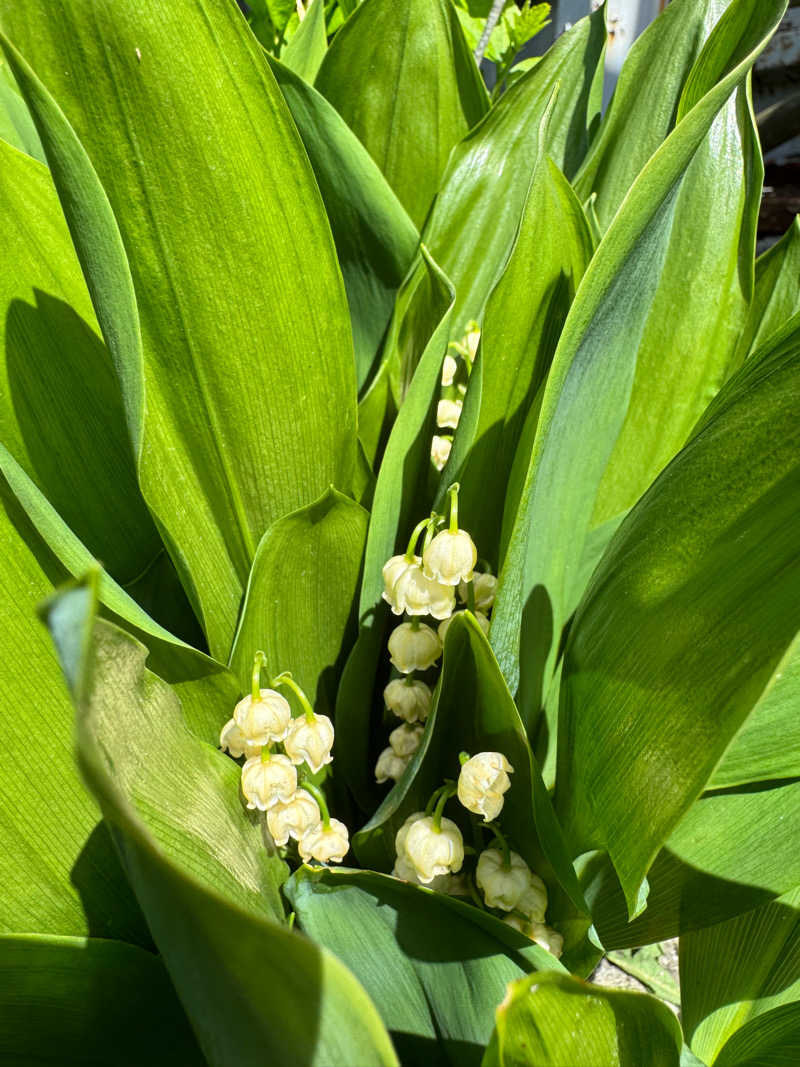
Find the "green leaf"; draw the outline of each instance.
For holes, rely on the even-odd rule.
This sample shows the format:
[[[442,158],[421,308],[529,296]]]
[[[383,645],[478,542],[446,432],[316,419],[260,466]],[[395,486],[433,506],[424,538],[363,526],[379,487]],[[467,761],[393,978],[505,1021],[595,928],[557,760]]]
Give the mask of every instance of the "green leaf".
[[[0,25],[58,98],[62,114],[17,56],[13,69],[35,116],[122,387],[137,458],[140,484],[203,623],[212,653],[221,659],[229,654],[242,594],[258,541],[272,521],[318,497],[331,483],[349,489],[355,461],[355,376],[347,305],[324,208],[302,143],[260,48],[233,3],[181,0],[143,15],[130,5],[91,11],[79,0],[63,0],[56,23],[45,0],[20,6],[2,0]]]
[[[365,0],[335,37],[317,76],[316,87],[331,102],[370,153],[418,228],[423,225],[452,149],[489,109],[486,91],[449,0]]]
[[[257,1065],[266,1061],[334,1066],[396,1064],[391,1044],[370,1001],[353,977],[333,958],[287,928],[278,888],[286,873],[285,864],[267,847],[260,820],[244,811],[239,794],[239,765],[196,738],[184,726],[178,699],[167,684],[144,668],[146,650],[130,636],[93,616],[93,591],[90,583],[52,600],[46,616],[78,709],[78,753],[84,777],[112,826],[128,876],[204,1053],[211,1064]]]
[[[779,1007],[800,1001],[800,890],[796,889],[771,903],[724,923],[684,935],[680,943],[680,961],[683,1025],[687,1040],[696,1054],[710,1064],[716,1061],[727,1041],[754,1019]],[[739,1062],[729,1056],[727,1062]]]
[[[491,1031],[492,1012],[508,983],[533,969],[563,971],[554,957],[494,917],[440,893],[367,871],[301,869],[287,884],[287,892],[304,931],[336,954],[360,979],[377,1006],[404,1064],[450,1064],[454,1067],[477,1067]]]
[[[756,261],[754,295],[741,337],[734,362],[736,367],[756,351],[800,309],[800,217],[796,216],[794,221],[782,238]]]
[[[307,82],[313,83],[327,50],[327,39],[324,8],[324,0],[314,0],[299,27],[281,54],[281,60],[283,64]]]
[[[457,302],[453,323],[453,336],[462,337],[469,320],[481,320],[485,303],[504,267],[519,228],[535,163],[540,154],[548,153],[563,172],[570,177],[585,151],[593,81],[606,42],[603,10],[581,20],[559,38],[540,62],[501,97],[484,120],[453,149],[433,210],[423,232],[423,239],[456,288]],[[539,127],[557,85],[558,89],[544,146],[539,146]]]
[[[140,1067],[144,1062],[159,1067],[202,1067],[205,1063],[160,959],[148,952],[121,942],[73,937],[30,936],[0,936],[0,1057],[8,1066],[111,1063],[118,1067]]]
[[[148,647],[151,656],[150,665],[175,687],[182,700],[186,721],[195,734],[216,745],[219,734],[219,707],[234,704],[240,694],[240,687],[233,675],[223,666],[179,639],[157,623],[105,571],[98,575],[98,597],[106,616],[132,633]],[[10,514],[31,558],[35,560],[47,580],[46,591],[28,595],[19,606],[31,616],[36,600],[52,591],[53,585],[81,576],[97,565],[91,553],[72,532],[7,451],[0,444],[0,489],[8,503]]]
[[[398,300],[402,321],[397,325],[398,349],[416,370],[386,447],[375,488],[364,560],[364,572],[358,606],[359,635],[346,664],[337,700],[336,713],[338,745],[338,766],[360,805],[366,810],[373,809],[376,789],[370,761],[371,735],[374,731],[373,695],[386,633],[388,609],[381,597],[383,589],[382,566],[401,544],[403,549],[413,526],[429,509],[433,494],[429,485],[431,440],[434,434],[442,364],[446,352],[454,294],[451,284],[422,246],[422,261],[415,272],[416,283],[408,290],[408,300]]]
[[[626,518],[603,557],[574,620],[565,652],[560,716],[557,805],[575,852],[607,847],[620,878],[632,915],[641,883],[659,848],[707,784],[716,764],[758,700],[800,627],[800,567],[792,531],[800,516],[800,470],[795,409],[800,393],[800,333],[795,332],[792,342],[747,365],[724,389],[702,430],[676,458]],[[732,659],[731,648],[747,651]]]
[[[92,307],[48,168],[0,141],[0,236],[4,248],[0,284],[0,439],[91,551],[103,559],[111,574],[124,584],[139,575],[162,549],[161,541],[139,491],[125,423],[122,399],[109,354],[100,337]]]
[[[302,138],[316,177],[330,222],[347,293],[355,348],[358,389],[362,388],[367,381],[393,310],[396,294],[411,264],[419,243],[419,234],[374,161],[333,107],[312,87],[270,57],[270,64]]]
[[[35,613],[35,604],[52,592],[49,567],[42,565],[30,545],[36,536],[5,482],[0,478],[0,543],[4,547],[0,564],[0,658],[3,664],[3,742],[0,752],[0,883],[3,887],[3,906],[0,915],[0,931],[99,936],[149,945],[149,934],[113,849],[111,839],[79,777],[74,763],[73,712],[54,651]]]
[[[459,613],[447,629],[441,676],[434,697],[434,703],[421,743],[403,777],[394,786],[370,820],[354,837],[353,847],[362,865],[390,870],[395,860],[394,836],[408,815],[425,807],[434,790],[447,778],[458,778],[458,752],[501,751],[514,768],[511,787],[504,800],[502,827],[512,846],[547,883],[551,899],[548,920],[586,915],[586,909],[549,796],[527,742],[523,726],[487,641],[476,621],[468,613]],[[566,925],[567,948],[576,943],[589,924],[578,917],[574,932]],[[458,821],[461,811],[453,811],[450,815]]]
[[[483,1061],[483,1067],[580,1067],[642,1067],[678,1067],[682,1042],[680,1026],[671,1011],[657,999],[645,994],[613,990],[587,984],[571,976],[546,973],[526,977],[512,984],[497,1011],[495,1030]]]
[[[782,1006],[764,1015],[752,1020],[730,1038],[715,1061],[716,1067],[786,1067],[797,1062],[800,1052],[800,1005],[796,1003]]]
[[[644,167],[674,127],[683,86],[708,36],[732,0],[673,0],[632,44],[623,65],[615,92],[584,162],[575,179],[576,192],[583,202],[596,193],[595,209],[602,231],[607,228],[627,193]]]
[[[0,58],[0,138],[4,141],[42,163],[46,162],[44,153],[32,118],[22,98],[17,90],[15,81],[6,64]]]
[[[578,284],[592,255],[592,241],[583,211],[568,182],[550,159],[542,156],[536,164],[516,241],[504,271],[487,304],[480,346],[481,354],[470,377],[468,399],[475,388],[480,374],[481,403],[477,428],[466,465],[457,475],[462,486],[459,507],[482,557],[499,566],[499,544],[506,489],[526,417],[540,395],[561,330]],[[455,436],[457,442],[463,433],[461,422]]]
[[[549,684],[562,631],[582,592],[575,583],[591,526],[596,493],[624,423],[635,375],[637,350],[658,290],[660,274],[670,243],[682,182],[714,119],[766,43],[785,5],[782,0],[768,4],[759,4],[742,39],[737,21],[729,19],[717,31],[730,59],[730,68],[683,120],[640,175],[585,274],[562,333],[544,393],[534,445],[501,576],[492,621],[492,644],[527,724],[535,718]],[[750,11],[756,0],[736,0],[731,12]]]
[[[265,650],[270,678],[288,669],[308,695],[318,713],[331,714],[343,657],[352,640],[351,629],[369,516],[361,506],[331,489],[313,504],[275,522],[265,534],[256,554],[231,658],[231,667],[240,680],[243,690],[248,691],[254,655],[259,648]]]

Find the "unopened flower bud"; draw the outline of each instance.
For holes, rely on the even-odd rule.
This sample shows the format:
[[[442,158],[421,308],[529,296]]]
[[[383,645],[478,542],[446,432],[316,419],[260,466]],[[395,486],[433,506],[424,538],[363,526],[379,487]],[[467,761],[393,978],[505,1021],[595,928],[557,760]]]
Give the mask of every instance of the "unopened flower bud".
[[[535,873],[531,872],[529,885],[520,897],[516,905],[516,909],[526,915],[531,921],[539,923],[544,922],[548,901],[548,896],[545,884]]]
[[[262,746],[284,740],[291,718],[291,709],[287,700],[279,693],[272,689],[260,689],[260,698],[256,700],[249,693],[235,706],[233,718],[246,739],[251,742]]]
[[[530,884],[531,872],[524,860],[516,852],[510,851],[509,866],[505,866],[502,852],[493,848],[482,852],[479,857],[476,872],[476,883],[483,892],[487,906],[510,911],[516,907],[520,898]]]
[[[431,452],[431,459],[436,469],[440,471],[444,469],[452,449],[452,438],[445,436],[434,435],[432,439]]]
[[[460,871],[464,858],[464,849],[462,836],[457,824],[446,818],[441,818],[438,831],[432,816],[427,816],[413,823],[405,839],[404,853],[413,866],[421,883],[428,885],[437,875]]]
[[[458,369],[458,364],[455,358],[448,354],[444,358],[442,370],[441,383],[443,387],[451,387]]]
[[[425,683],[416,679],[395,679],[388,684],[384,690],[384,700],[387,708],[397,716],[410,723],[426,720],[430,714],[432,698],[431,690]]]
[[[388,780],[399,781],[410,761],[411,756],[401,757],[389,746],[380,752],[375,768],[375,775],[377,784],[382,784]]]
[[[285,846],[290,838],[299,841],[306,832],[321,823],[321,813],[316,800],[305,789],[298,789],[288,802],[278,802],[267,810],[267,826],[277,846]]]
[[[454,531],[442,530],[431,540],[423,555],[423,568],[426,576],[444,585],[456,586],[462,581],[470,581],[473,577],[474,567],[477,561],[477,550],[469,534],[462,528]]]
[[[253,757],[243,765],[241,783],[242,791],[248,802],[246,807],[264,811],[280,802],[287,803],[295,794],[297,787],[297,774],[295,768],[286,755],[274,754],[264,760],[262,756]]]
[[[398,557],[394,557],[384,567],[383,571],[386,588],[381,596],[390,604],[393,613],[399,615],[406,613],[413,616],[430,614],[438,620],[448,618],[455,606],[454,591],[449,587],[426,577],[423,573],[420,558],[415,556],[402,570],[392,562]],[[393,579],[393,584],[389,586],[389,579]]]
[[[437,632],[425,624],[419,624],[415,627],[412,623],[403,623],[393,630],[388,642],[388,647],[392,663],[398,671],[406,674],[416,670],[425,670],[432,666],[440,657],[443,648]]]
[[[457,428],[461,415],[463,405],[462,401],[458,400],[443,399],[438,402],[437,409],[437,425],[442,428]]]
[[[305,714],[291,720],[284,742],[284,749],[294,765],[298,765],[305,762],[315,774],[325,765],[333,761],[331,751],[334,740],[334,729],[331,721],[326,715],[315,715],[309,719]]]
[[[563,937],[555,930],[540,922],[531,922],[530,927],[530,935],[531,939],[551,953],[555,958],[561,957],[563,950]]]
[[[335,818],[331,818],[327,827],[320,823],[306,831],[298,843],[298,850],[301,858],[306,862],[312,858],[322,863],[341,862],[349,849],[349,839],[348,830],[345,824]]]
[[[488,573],[474,573],[472,584],[475,608],[485,613],[489,611],[493,605],[495,599],[497,584],[497,577]],[[468,603],[468,586],[467,582],[460,582],[458,590],[459,596],[463,603]]]
[[[446,634],[453,617],[462,613],[456,610],[451,617],[441,622],[438,627],[437,630],[442,645],[444,645]],[[488,636],[490,625],[489,619],[481,612],[476,610],[474,616],[481,628],[484,634]]]
[[[396,755],[402,758],[407,758],[413,756],[419,748],[424,728],[420,723],[414,725],[403,723],[392,731],[389,736],[390,747]]]
[[[485,823],[494,820],[503,808],[504,800],[503,795],[511,785],[508,773],[513,772],[513,767],[501,752],[482,752],[467,760],[461,768],[458,781],[458,797],[463,806],[473,813],[483,816]]]
[[[233,717],[223,727],[220,734],[219,748],[228,751],[235,759],[245,755],[249,758],[259,754],[263,746],[247,740]]]

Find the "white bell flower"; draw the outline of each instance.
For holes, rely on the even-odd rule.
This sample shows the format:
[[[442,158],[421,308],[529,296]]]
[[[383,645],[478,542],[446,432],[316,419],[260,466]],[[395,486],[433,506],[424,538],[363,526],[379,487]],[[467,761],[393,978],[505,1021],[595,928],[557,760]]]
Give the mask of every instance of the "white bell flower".
[[[428,885],[438,875],[458,872],[461,868],[464,858],[464,849],[462,836],[457,824],[446,818],[441,818],[438,830],[431,815],[414,822],[409,829],[404,841],[404,854],[412,864],[421,883]]]
[[[523,858],[511,850],[509,856],[509,866],[505,867],[503,854],[499,849],[490,848],[480,854],[476,870],[476,883],[483,892],[487,906],[509,911],[516,907],[520,898],[530,884],[531,872]]]
[[[402,609],[395,609],[394,591],[396,584],[409,568],[419,563],[419,556],[397,555],[390,558],[384,565],[382,569],[382,574],[384,582],[384,590],[382,596],[390,605],[395,614],[402,614]]]
[[[433,538],[423,554],[423,567],[425,576],[447,586],[457,586],[460,582],[472,580],[475,565],[477,561],[477,550],[469,534],[463,529],[442,530]]]
[[[474,573],[472,584],[475,608],[487,614],[492,607],[495,599],[497,584],[497,576],[487,573]],[[459,597],[464,604],[468,603],[468,586],[466,582],[461,582],[458,589]]]
[[[241,787],[249,809],[267,810],[279,802],[288,803],[295,794],[297,787],[297,771],[287,756],[280,754],[266,754],[266,760],[263,753],[246,761],[242,768]]]
[[[461,613],[460,611],[455,611],[451,617],[441,622],[437,629],[440,640],[444,646],[446,634],[453,617]],[[474,616],[484,633],[488,636],[490,626],[490,622],[486,615],[481,612],[476,610]]]
[[[548,896],[545,884],[535,873],[531,872],[529,885],[520,897],[516,905],[516,909],[526,915],[530,921],[543,924],[548,903]]]
[[[405,856],[398,856],[391,874],[396,877],[412,884],[419,885],[425,884],[427,888],[449,895],[468,895],[468,891],[462,893],[463,881],[460,876],[447,874],[434,877],[429,883],[422,883],[417,874],[416,870],[410,860]]]
[[[348,830],[345,824],[332,817],[326,827],[322,822],[306,831],[298,843],[298,852],[305,863],[312,858],[322,863],[341,862],[350,848]]]
[[[398,671],[406,674],[416,670],[425,670],[432,666],[440,657],[442,650],[441,640],[435,630],[425,624],[401,623],[390,635],[388,646],[392,663]]]
[[[465,344],[470,362],[473,362],[476,356],[480,340],[481,332],[479,325],[475,322],[468,323],[468,331],[465,337]]]
[[[452,386],[456,374],[458,369],[458,364],[456,359],[452,356],[448,354],[444,358],[441,377],[441,385],[446,388]]]
[[[555,930],[540,922],[531,922],[530,927],[530,935],[531,939],[551,953],[555,958],[561,957],[563,950],[563,936]]]
[[[409,562],[407,557],[393,557],[385,566],[383,570],[385,586],[382,596],[390,605],[392,612],[397,615],[408,614],[412,616],[430,614],[438,620],[449,617],[455,606],[454,592],[451,588],[426,577],[422,570],[420,557],[414,556]],[[402,558],[405,564],[402,568],[395,562],[398,558]]]
[[[485,823],[494,820],[503,808],[504,794],[510,787],[509,773],[513,772],[513,767],[501,752],[481,752],[469,759],[462,765],[458,781],[458,797],[463,806],[473,813],[483,816]]]
[[[390,747],[396,755],[402,758],[410,758],[419,749],[424,728],[421,723],[413,725],[404,723],[392,730],[389,736]]]
[[[432,701],[432,693],[430,687],[423,682],[416,679],[395,679],[388,684],[384,690],[384,701],[387,708],[397,716],[410,723],[426,720],[430,713]]]
[[[305,789],[299,788],[288,802],[279,802],[267,810],[267,826],[277,846],[285,846],[290,838],[299,841],[304,834],[321,822],[321,815],[318,803]]]
[[[263,746],[247,740],[233,717],[223,727],[220,734],[219,747],[223,750],[227,750],[235,759],[245,755],[249,758],[259,754]]]
[[[408,816],[401,827],[397,832],[395,838],[395,850],[398,858],[407,858],[405,849],[406,845],[406,840],[411,827],[417,822],[427,817],[424,811],[418,811]]]
[[[432,439],[431,452],[431,459],[436,469],[440,471],[443,470],[449,458],[452,448],[452,438],[446,436],[434,435]]]
[[[443,399],[438,402],[437,409],[437,425],[441,428],[449,428],[456,429],[459,423],[463,406],[463,402],[459,400]]]
[[[411,759],[411,756],[401,757],[389,746],[380,752],[375,768],[375,776],[377,784],[382,784],[388,780],[398,781],[402,776]]]
[[[324,715],[317,715],[312,713],[311,717],[305,714],[292,720],[283,743],[286,752],[293,764],[299,765],[305,762],[315,775],[325,765],[333,761],[331,751],[334,740],[334,729],[330,718]]]
[[[291,709],[287,700],[275,690],[261,688],[259,700],[248,694],[235,707],[233,717],[246,739],[254,744],[263,745],[281,741],[286,735],[291,718]]]

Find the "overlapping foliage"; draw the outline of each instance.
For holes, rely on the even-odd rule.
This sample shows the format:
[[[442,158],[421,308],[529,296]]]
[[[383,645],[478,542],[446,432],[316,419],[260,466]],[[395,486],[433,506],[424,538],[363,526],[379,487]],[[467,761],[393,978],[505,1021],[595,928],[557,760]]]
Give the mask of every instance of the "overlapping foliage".
[[[0,299],[0,585],[4,745],[0,754],[0,1055],[4,1062],[377,1065],[774,1065],[800,1050],[797,829],[800,812],[800,256],[797,225],[762,258],[754,253],[763,168],[750,95],[750,70],[783,16],[787,0],[674,0],[632,48],[610,108],[600,117],[605,10],[577,22],[536,64],[512,68],[515,26],[543,24],[541,4],[502,21],[488,52],[508,74],[506,92],[487,94],[470,51],[490,5],[446,0],[258,0],[245,16],[231,0],[0,0]],[[421,745],[391,789],[372,773],[383,742],[389,615],[380,569],[458,480],[461,518],[499,582],[488,637],[469,611],[451,623]],[[482,907],[391,876],[394,834],[449,774],[460,751],[502,750],[515,767],[502,825],[547,886],[548,920],[565,940],[562,961]],[[218,749],[220,729],[247,688],[257,648],[273,673],[289,668],[336,729],[336,760],[320,784],[354,835],[347,868],[291,867],[238,797],[239,767]],[[651,996],[602,990],[583,981],[605,950],[648,944],[680,936],[683,1027]],[[444,357],[469,332],[480,339],[444,470],[431,463]]]

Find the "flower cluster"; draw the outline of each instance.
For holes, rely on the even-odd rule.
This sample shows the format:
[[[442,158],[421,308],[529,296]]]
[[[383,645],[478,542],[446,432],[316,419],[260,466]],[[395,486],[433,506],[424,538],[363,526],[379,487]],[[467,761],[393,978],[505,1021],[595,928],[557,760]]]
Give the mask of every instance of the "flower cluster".
[[[456,430],[460,418],[468,381],[480,341],[480,327],[475,321],[467,324],[467,331],[461,341],[449,343],[453,354],[448,353],[444,359],[441,378],[441,398],[437,406],[437,425],[440,430]],[[453,439],[452,434],[436,434],[432,439],[431,452],[431,459],[436,469],[441,471],[446,464],[451,452]]]
[[[440,658],[447,626],[456,610],[457,596],[471,607],[481,625],[488,631],[488,614],[494,599],[496,579],[492,574],[475,572],[477,550],[469,534],[458,526],[458,484],[450,486],[450,520],[448,529],[435,531],[445,519],[435,515],[418,523],[413,531],[405,554],[392,556],[383,567],[384,597],[395,615],[405,615],[409,619],[393,629],[388,642],[391,663],[400,676],[392,679],[383,691],[386,709],[404,722],[389,735],[389,745],[380,754],[375,769],[377,783],[399,779],[420,745],[424,724],[431,710],[432,693],[428,682],[413,675],[430,671]],[[419,620],[426,615],[438,623],[438,630]],[[418,542],[425,532],[421,556],[417,554]]]
[[[296,842],[299,856],[304,861],[314,859],[322,863],[341,862],[349,849],[348,827],[329,815],[324,793],[309,779],[332,761],[334,729],[330,719],[314,712],[305,694],[288,672],[280,673],[266,689],[260,687],[260,672],[266,660],[264,653],[259,651],[255,655],[251,692],[236,705],[233,715],[220,732],[220,747],[235,758],[247,757],[242,767],[241,788],[248,808],[265,812],[267,827],[276,845],[283,848],[292,840]],[[295,693],[304,711],[294,718],[289,702],[277,689],[286,686]]]

